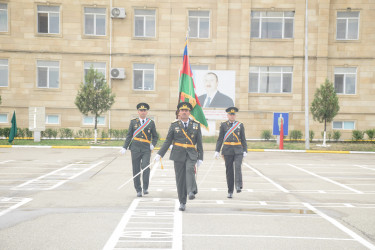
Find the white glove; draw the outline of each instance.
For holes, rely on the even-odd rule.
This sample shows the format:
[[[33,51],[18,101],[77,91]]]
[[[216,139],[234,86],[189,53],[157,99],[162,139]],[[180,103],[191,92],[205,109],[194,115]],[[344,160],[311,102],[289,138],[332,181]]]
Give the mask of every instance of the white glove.
[[[201,166],[203,162],[202,160],[198,160],[197,163],[197,167]]]
[[[172,150],[173,146],[173,145],[174,144],[170,145],[169,149]]]
[[[162,157],[158,154],[157,153],[154,159],[154,162],[156,162],[160,160],[161,158]]]
[[[154,145],[152,144],[150,144],[150,150],[152,151],[154,149]]]
[[[219,159],[220,157],[220,153],[216,151],[214,154],[214,158]]]
[[[243,157],[246,157],[247,156],[247,152],[243,152]]]
[[[124,155],[125,154],[127,150],[124,148],[123,147],[120,151],[120,154]]]

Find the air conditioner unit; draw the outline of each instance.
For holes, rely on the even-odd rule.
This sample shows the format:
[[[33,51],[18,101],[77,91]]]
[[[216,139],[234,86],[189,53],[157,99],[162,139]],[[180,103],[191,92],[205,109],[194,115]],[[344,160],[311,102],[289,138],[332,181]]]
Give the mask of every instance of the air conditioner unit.
[[[125,77],[125,69],[123,68],[111,68],[110,74],[112,79],[125,79],[126,75]]]
[[[115,8],[111,8],[111,18],[125,18],[126,16],[125,9],[123,8],[113,7]]]

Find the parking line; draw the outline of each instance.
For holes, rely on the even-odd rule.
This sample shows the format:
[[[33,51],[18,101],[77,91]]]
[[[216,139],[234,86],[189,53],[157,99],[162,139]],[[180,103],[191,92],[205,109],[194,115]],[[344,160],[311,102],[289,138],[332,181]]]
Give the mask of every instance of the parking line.
[[[324,177],[309,171],[302,168],[296,166],[292,164],[286,164],[301,171],[309,174],[316,177],[326,181],[334,184],[351,191],[356,193],[359,194],[363,194],[363,192],[349,187],[345,185],[330,179],[326,177]]]
[[[17,198],[13,197],[9,198],[5,197],[0,197],[0,207],[4,207],[5,206],[1,203],[15,203],[14,205],[9,207],[6,209],[2,211],[0,211],[0,216],[1,216],[29,202],[33,199],[29,198]]]
[[[359,165],[354,165],[354,166],[364,169],[375,171],[375,168],[371,168]]]
[[[354,239],[366,247],[370,249],[375,250],[375,245],[371,244],[371,243],[360,236],[351,230],[340,223],[334,219],[325,214],[319,210],[315,208],[315,207],[308,203],[303,203],[303,205],[312,211],[319,215],[323,218],[328,221],[335,226],[344,232],[349,235]]]
[[[267,177],[257,170],[249,165],[250,164],[244,163],[244,165],[251,169],[253,171],[260,176],[265,179],[273,185],[280,190],[285,193],[289,193],[290,191],[278,184],[274,182],[274,181]]]

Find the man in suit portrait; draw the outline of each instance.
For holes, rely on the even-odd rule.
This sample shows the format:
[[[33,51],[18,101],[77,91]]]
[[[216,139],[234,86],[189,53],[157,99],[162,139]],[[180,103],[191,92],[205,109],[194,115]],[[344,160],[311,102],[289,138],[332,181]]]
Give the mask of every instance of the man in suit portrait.
[[[233,99],[228,96],[218,91],[218,77],[215,73],[211,72],[208,72],[204,77],[204,85],[206,90],[206,94],[204,94],[198,97],[200,103],[203,108],[209,108],[207,107],[216,108],[223,108],[235,106],[234,105]]]

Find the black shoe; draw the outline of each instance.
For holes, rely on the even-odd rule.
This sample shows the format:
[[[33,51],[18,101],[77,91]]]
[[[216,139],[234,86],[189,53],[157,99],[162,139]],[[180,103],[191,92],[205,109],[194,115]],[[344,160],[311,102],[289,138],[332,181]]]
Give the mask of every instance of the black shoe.
[[[137,193],[137,197],[142,197],[142,192],[140,191],[138,192]]]
[[[186,206],[184,205],[186,204],[180,203],[179,210],[180,211],[185,211]]]
[[[237,188],[236,191],[238,193],[240,193],[241,192],[241,188]]]
[[[144,195],[150,194],[149,193],[147,189],[146,189],[143,190]]]
[[[228,198],[232,198],[233,196],[233,194],[232,193],[228,193],[227,199]]]
[[[189,199],[191,200],[195,199],[195,196],[193,192],[189,192]]]

